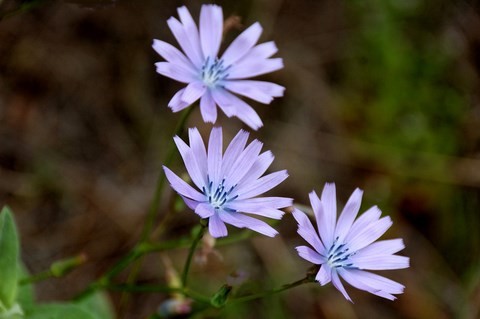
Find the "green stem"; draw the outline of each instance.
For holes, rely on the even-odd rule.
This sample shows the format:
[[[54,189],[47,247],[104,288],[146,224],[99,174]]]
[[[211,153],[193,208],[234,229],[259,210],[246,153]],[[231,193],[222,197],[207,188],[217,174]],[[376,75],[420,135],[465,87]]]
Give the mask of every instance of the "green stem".
[[[110,283],[112,278],[113,278],[135,261],[147,254],[166,250],[175,249],[188,248],[191,244],[191,238],[188,237],[180,238],[181,239],[159,242],[146,242],[140,243],[135,247],[126,255],[111,267],[102,277],[91,283],[87,289],[78,295],[75,299],[81,299],[100,289],[104,289],[105,285]],[[253,236],[255,233],[249,230],[246,230],[239,233],[217,241],[215,245],[218,247],[233,244],[247,239]],[[25,283],[20,282],[20,284],[27,284],[26,280],[35,280],[33,279],[25,278]],[[43,280],[43,276],[42,278],[31,282]]]
[[[163,242],[145,242],[138,246],[138,252],[142,254],[146,254],[154,252],[172,249],[188,248],[191,244],[191,238],[185,237],[180,239]],[[220,239],[215,242],[215,246],[218,247],[232,244],[248,239],[257,233],[249,230],[245,230],[238,234],[232,235],[228,237]]]
[[[192,299],[198,302],[210,304],[210,297],[206,296],[187,288],[177,288],[165,286],[157,285],[133,285],[125,284],[117,285],[109,284],[103,288],[113,291],[121,291],[131,293],[147,293],[151,292],[172,293],[179,293]]]
[[[30,284],[45,280],[51,278],[57,278],[62,277],[66,275],[78,267],[82,265],[86,262],[87,258],[85,254],[79,254],[79,255],[69,258],[56,261],[51,264],[49,269],[29,277],[20,279],[18,283],[19,285],[23,285]]]
[[[160,204],[161,197],[166,178],[164,173],[161,171],[157,180],[156,186],[153,198],[149,209],[141,236],[140,242],[145,242],[152,230],[155,220],[156,215],[158,211]],[[183,111],[180,119],[174,131],[174,135],[181,135],[184,129],[185,124],[187,120],[193,109],[193,107],[191,106],[184,111]],[[176,146],[172,139],[167,152],[163,164],[166,165],[170,165],[174,157]]]
[[[48,279],[54,277],[51,271],[46,271],[33,275],[32,276],[20,279],[18,283],[20,286],[34,283]]]
[[[166,177],[163,171],[161,171],[158,177],[153,198],[147,214],[139,242],[141,244],[148,241],[153,229],[158,210],[159,210],[161,197],[165,183]],[[186,122],[194,107],[191,106],[182,112],[181,117],[176,126],[174,132],[174,137],[182,134]],[[163,163],[163,165],[170,165],[174,157],[176,146],[172,137]],[[131,283],[135,282],[141,267],[142,258],[139,258],[133,266],[132,270],[128,276],[127,283]],[[170,210],[163,219],[160,225],[164,225],[168,219]],[[128,304],[128,297],[122,295],[122,304]]]
[[[182,288],[187,286],[187,281],[190,268],[192,259],[197,246],[204,234],[207,226],[207,221],[203,219],[200,222],[201,227],[200,228],[195,236],[190,248],[189,251],[182,274],[181,280],[182,284]]]
[[[273,295],[284,291],[304,284],[314,282],[314,279],[311,278],[311,276],[308,276],[304,278],[289,284],[286,284],[276,289],[266,291],[259,293],[233,299],[227,304],[235,304],[249,301]]]
[[[230,235],[227,237],[216,241],[215,246],[221,246],[233,244],[250,238],[256,234],[258,234],[250,230],[245,230],[240,233],[234,235]]]
[[[138,245],[128,254],[126,255],[119,261],[107,272],[99,279],[90,285],[91,287],[86,290],[87,295],[91,293],[92,288],[95,290],[100,289],[114,277],[126,268],[133,262],[147,254],[166,250],[186,248],[191,245],[191,238],[186,237],[180,239],[154,243],[149,242],[145,242]],[[216,241],[216,247],[232,244],[249,238],[255,233],[251,231],[244,231],[236,235],[233,235],[227,238]],[[81,299],[85,292],[77,297]]]
[[[82,299],[94,292],[100,289],[103,289],[110,284],[112,278],[114,277],[126,268],[132,263],[147,254],[152,252],[156,252],[176,248],[187,248],[190,242],[189,238],[183,238],[178,240],[174,240],[158,243],[149,243],[147,242],[139,244],[121,259],[100,278],[95,281],[96,282],[91,283],[87,289],[74,298],[78,300]]]
[[[109,282],[111,278],[112,278],[118,274],[131,264],[133,262],[142,256],[143,254],[138,251],[137,247],[130,252],[126,255],[118,262],[108,271],[100,278],[100,281],[105,282],[105,281]]]

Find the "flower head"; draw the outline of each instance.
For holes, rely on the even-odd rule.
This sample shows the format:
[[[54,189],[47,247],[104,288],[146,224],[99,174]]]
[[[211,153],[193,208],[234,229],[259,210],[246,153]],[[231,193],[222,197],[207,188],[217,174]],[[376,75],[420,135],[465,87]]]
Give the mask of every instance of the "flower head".
[[[189,185],[164,165],[164,171],[173,189],[182,196],[186,204],[201,217],[209,219],[208,225],[210,234],[216,238],[228,235],[225,223],[241,228],[247,228],[271,237],[276,235],[277,231],[263,221],[253,218],[250,214],[279,219],[285,214],[279,209],[292,205],[292,199],[280,197],[255,197],[279,185],[288,175],[285,170],[272,173],[261,177],[272,163],[274,158],[271,152],[267,151],[260,154],[263,144],[257,140],[252,141],[247,147],[246,145],[249,134],[242,130],[237,134],[223,153],[222,148],[222,128],[214,127],[211,132],[207,150],[197,129],[195,128],[189,130],[189,146],[177,136],[174,139],[189,174],[197,189]]]
[[[355,220],[360,207],[363,192],[357,188],[351,196],[345,206],[337,221],[336,217],[337,213],[335,184],[326,183],[320,199],[314,191],[309,194],[311,203],[318,225],[318,233],[314,228],[307,215],[296,209],[293,214],[298,224],[298,233],[315,249],[305,246],[295,247],[301,257],[313,263],[321,266],[315,278],[323,286],[331,281],[335,287],[344,295],[346,299],[351,301],[339,277],[341,277],[352,286],[390,300],[397,299],[392,295],[403,293],[404,286],[394,281],[365,270],[380,270],[409,268],[409,257],[393,255],[404,248],[403,239],[386,240],[374,242],[385,233],[392,224],[391,219],[387,216],[380,219],[381,211],[375,206],[366,211],[362,216]]]
[[[278,51],[273,41],[256,45],[262,32],[262,28],[259,23],[255,23],[238,36],[225,51],[221,57],[218,56],[223,30],[223,13],[221,7],[214,5],[203,5],[201,9],[199,29],[186,7],[177,8],[180,21],[172,16],[167,22],[171,30],[184,53],[164,41],[154,39],[153,48],[167,61],[155,63],[158,73],[188,85],[176,93],[168,104],[173,112],[178,112],[200,99],[200,108],[202,116],[205,122],[215,123],[217,116],[217,104],[228,117],[235,116],[253,129],[257,129],[263,125],[261,119],[252,107],[231,92],[244,96],[264,104],[268,104],[276,97],[283,96],[284,87],[273,83],[246,79],[281,69],[283,65],[282,58],[269,58]]]

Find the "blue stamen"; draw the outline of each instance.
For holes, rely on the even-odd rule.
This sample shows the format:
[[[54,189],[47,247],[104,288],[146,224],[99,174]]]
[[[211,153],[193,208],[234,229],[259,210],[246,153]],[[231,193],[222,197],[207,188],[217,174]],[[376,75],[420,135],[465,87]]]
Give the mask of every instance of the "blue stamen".
[[[348,268],[353,269],[357,268],[353,265],[353,263],[348,259],[355,254],[355,252],[351,253],[348,251],[351,249],[345,247],[346,244],[344,243],[337,245],[338,243],[339,237],[336,237],[332,245],[329,249],[327,254],[328,256],[327,260],[329,264],[332,268]]]
[[[232,197],[229,197],[237,185],[231,186],[226,192],[225,181],[225,177],[215,188],[213,184],[208,175],[207,178],[208,187],[203,186],[202,190],[208,201],[213,207],[215,209],[222,209],[228,212],[236,212],[236,210],[225,207],[224,206],[228,203],[238,198],[238,194]]]
[[[214,58],[207,57],[204,64],[201,68],[201,79],[205,85],[212,88],[215,87],[229,75],[225,72],[231,67],[229,66],[224,68],[224,64],[223,60],[219,60],[218,58],[212,59]]]

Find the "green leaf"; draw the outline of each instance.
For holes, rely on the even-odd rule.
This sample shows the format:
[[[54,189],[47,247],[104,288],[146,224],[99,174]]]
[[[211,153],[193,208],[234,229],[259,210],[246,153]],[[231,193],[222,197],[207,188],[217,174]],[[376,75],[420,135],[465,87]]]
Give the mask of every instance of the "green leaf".
[[[19,244],[16,228],[10,209],[8,207],[4,207],[0,214],[0,272],[1,276],[0,283],[0,303],[7,309],[11,308],[15,303],[17,292]]]
[[[24,318],[22,309],[19,304],[15,304],[15,305],[6,311],[3,311],[0,315],[0,319],[20,319]]]
[[[83,299],[76,304],[83,309],[89,312],[97,319],[114,319],[115,317],[111,303],[106,294],[101,292],[92,295],[87,298]]]
[[[98,319],[96,317],[86,310],[82,309],[79,305],[69,304],[51,303],[53,304],[48,304],[38,305],[32,308],[27,312],[25,317],[29,319]]]

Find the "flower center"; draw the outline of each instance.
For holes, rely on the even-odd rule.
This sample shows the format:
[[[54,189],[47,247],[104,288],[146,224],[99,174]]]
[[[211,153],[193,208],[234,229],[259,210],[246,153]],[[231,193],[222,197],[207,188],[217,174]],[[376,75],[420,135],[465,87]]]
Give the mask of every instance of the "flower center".
[[[345,248],[346,244],[345,243],[339,244],[338,241],[339,237],[336,237],[334,242],[328,251],[328,255],[327,262],[331,268],[356,268],[353,263],[348,259],[356,253],[351,251],[350,253],[349,248]]]
[[[228,189],[225,188],[225,179],[222,180],[220,184],[215,188],[212,182],[207,175],[208,183],[207,187],[202,187],[202,191],[207,198],[209,203],[217,210],[222,209],[229,212],[235,212],[237,211],[223,206],[227,203],[232,201],[238,197],[238,195],[232,196],[231,195],[233,191],[237,185],[232,186]]]
[[[228,75],[227,71],[228,71],[229,67],[225,67],[223,64],[223,60],[217,58],[213,58],[207,57],[205,62],[201,69],[201,79],[205,85],[211,88],[216,87],[218,83],[225,79]]]

